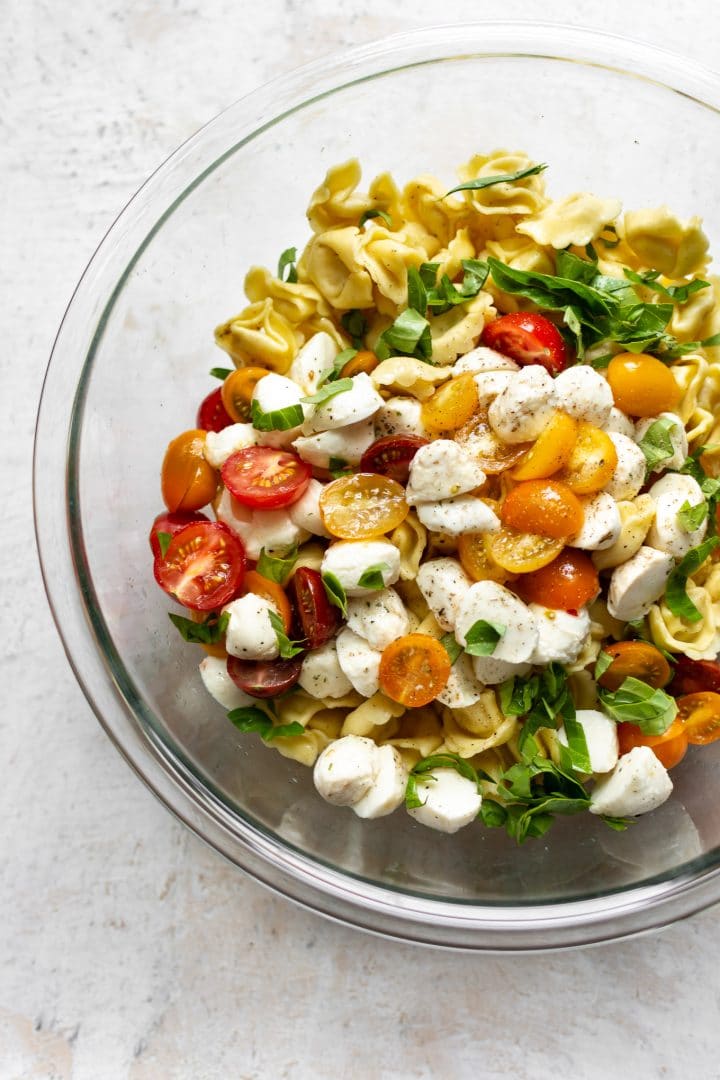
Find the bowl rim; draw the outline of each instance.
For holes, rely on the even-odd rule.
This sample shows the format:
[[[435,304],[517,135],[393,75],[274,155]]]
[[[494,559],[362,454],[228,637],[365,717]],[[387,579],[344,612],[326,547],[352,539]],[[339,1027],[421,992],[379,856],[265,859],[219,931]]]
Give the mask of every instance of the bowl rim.
[[[43,384],[36,427],[33,466],[33,495],[37,546],[48,601],[71,668],[99,722],[133,770],[168,809],[214,849],[262,883],[299,904],[341,922],[398,939],[465,950],[530,951],[593,943],[637,934],[686,916],[720,900],[720,848],[679,866],[677,873],[655,875],[630,889],[609,890],[590,898],[549,902],[465,904],[384,888],[330,867],[233,813],[150,726],[141,727],[104,646],[80,531],[74,527],[73,510],[77,494],[75,453],[89,371],[113,304],[137,260],[181,200],[245,142],[292,113],[347,85],[407,67],[456,59],[504,57],[541,58],[603,68],[680,93],[707,108],[720,113],[719,74],[659,47],[590,28],[522,20],[462,23],[423,28],[330,54],[270,81],[228,107],[187,140],[161,164],[126,205],[103,238],[74,291],[56,337]],[[69,372],[80,375],[70,408],[61,404]],[[92,302],[98,287],[107,302]],[[158,201],[167,208],[156,218]],[[226,145],[231,130],[236,141]]]

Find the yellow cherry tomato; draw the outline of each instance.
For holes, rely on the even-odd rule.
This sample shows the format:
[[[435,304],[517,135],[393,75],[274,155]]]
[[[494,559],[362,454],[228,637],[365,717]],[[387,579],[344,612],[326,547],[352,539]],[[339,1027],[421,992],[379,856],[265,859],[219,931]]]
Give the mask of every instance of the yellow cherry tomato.
[[[466,573],[475,581],[488,580],[503,584],[513,579],[514,575],[493,561],[490,557],[485,542],[486,534],[474,533],[464,533],[457,538],[457,550],[459,559]]]
[[[576,441],[578,426],[577,421],[564,412],[558,411],[554,415],[527,454],[513,469],[511,473],[512,478],[519,481],[542,479],[552,476],[567,464]]]
[[[351,540],[371,539],[382,535],[397,527],[405,518],[409,511],[403,487],[395,481],[375,473],[359,473],[351,476],[339,478],[325,487],[319,501],[321,517],[326,528],[335,537]]]
[[[455,440],[471,454],[487,474],[499,474],[515,465],[523,457],[530,447],[528,443],[516,444],[508,444],[501,441],[489,425],[487,409],[481,409],[455,433]]]
[[[542,568],[550,563],[563,551],[564,540],[534,534],[521,532],[506,526],[495,533],[487,534],[485,540],[488,556],[491,561],[513,574],[526,574]]]
[[[677,702],[679,711],[678,718],[682,723],[689,742],[694,745],[705,745],[720,738],[720,694],[709,691],[704,691],[678,697]]]
[[[370,374],[378,365],[379,361],[375,353],[369,350],[360,350],[341,369],[341,377],[352,377],[362,373]]]
[[[207,431],[197,429],[184,432],[171,441],[167,448],[161,469],[161,489],[163,501],[170,512],[199,510],[211,502],[217,492],[218,478],[216,471],[206,460],[203,453]]]
[[[587,495],[599,492],[609,483],[617,466],[618,459],[615,445],[607,434],[589,423],[581,422],[578,426],[578,432],[576,441],[565,468],[556,478],[561,481],[577,495]]]
[[[473,377],[470,373],[461,375],[442,385],[422,406],[422,422],[427,431],[432,434],[440,434],[457,430],[470,421],[479,405],[477,390]]]
[[[221,393],[223,404],[227,412],[236,423],[244,423],[249,422],[251,417],[250,404],[255,387],[261,378],[270,373],[267,369],[252,366],[240,368],[228,375],[222,384]]]
[[[381,689],[387,696],[409,708],[416,708],[429,704],[445,688],[451,672],[451,662],[447,651],[441,643],[428,635],[413,633],[397,639],[385,648],[381,657],[379,669],[379,680]]]
[[[652,417],[662,412],[674,409],[681,397],[681,390],[668,367],[655,357],[645,354],[623,353],[613,357],[609,365],[607,375],[616,406],[624,412],[634,417]]]

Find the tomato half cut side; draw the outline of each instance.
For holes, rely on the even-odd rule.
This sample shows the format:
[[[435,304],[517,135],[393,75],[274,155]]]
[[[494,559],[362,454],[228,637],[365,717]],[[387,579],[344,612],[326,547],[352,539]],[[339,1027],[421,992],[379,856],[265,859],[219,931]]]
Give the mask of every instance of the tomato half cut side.
[[[693,660],[683,655],[678,655],[671,683],[669,689],[674,696],[708,692],[720,693],[720,662],[703,660],[704,661]]]
[[[620,723],[617,727],[620,755],[628,754],[633,748],[640,746],[648,746],[666,769],[670,769],[677,765],[684,758],[688,745],[688,736],[680,718],[676,718],[667,730],[662,734],[653,736],[645,735],[638,726],[630,723]]]
[[[299,567],[295,572],[288,586],[294,603],[295,619],[295,633],[301,638],[307,641],[309,648],[314,649],[326,643],[334,635],[340,624],[339,611],[329,603],[320,573],[308,567]]]
[[[221,523],[205,521],[188,525],[173,536],[164,556],[155,557],[154,575],[161,588],[190,610],[209,611],[221,607],[234,597],[242,584],[245,567],[245,552],[240,540]]]
[[[413,633],[397,639],[384,649],[380,662],[379,679],[381,688],[388,697],[409,708],[421,707],[430,703],[445,688],[451,672],[451,665],[448,653],[440,641],[423,634]]]
[[[276,509],[290,505],[298,500],[306,490],[312,475],[312,467],[293,453],[268,447],[252,446],[237,451],[229,456],[222,467],[221,474],[223,482],[233,497],[242,504],[253,508]]]
[[[547,317],[531,312],[517,312],[501,316],[485,326],[481,338],[481,344],[502,353],[521,365],[540,364],[553,376],[566,368],[568,358],[566,344],[556,326]]]
[[[376,473],[403,484],[408,482],[410,464],[420,447],[430,442],[424,437],[407,434],[384,436],[374,442],[364,454],[361,461],[361,472]]]
[[[210,519],[200,512],[163,512],[157,515],[152,524],[148,539],[153,554],[156,558],[162,554],[158,534],[161,533],[172,536],[190,524],[198,522],[206,522]]]
[[[639,641],[625,641],[606,645],[602,651],[611,657],[613,663],[598,679],[599,686],[615,692],[627,677],[634,677],[655,688],[662,688],[669,682],[671,675],[670,665],[663,655],[651,643]]]
[[[576,549],[566,548],[558,557],[544,566],[530,573],[525,574],[516,581],[514,588],[526,602],[538,603],[549,609],[577,611],[597,596],[600,590],[600,584],[597,571],[588,555]]]
[[[237,687],[252,697],[264,699],[275,697],[293,688],[298,682],[302,667],[302,655],[285,660],[261,661],[245,660],[232,656],[228,656],[227,665],[227,673]]]
[[[222,389],[219,387],[204,398],[199,407],[196,422],[197,428],[216,433],[231,425],[234,421],[225,408],[222,397]]]
[[[720,738],[720,693],[706,691],[683,696],[677,699],[678,711],[678,716],[684,727],[689,742],[694,745],[705,745]]]

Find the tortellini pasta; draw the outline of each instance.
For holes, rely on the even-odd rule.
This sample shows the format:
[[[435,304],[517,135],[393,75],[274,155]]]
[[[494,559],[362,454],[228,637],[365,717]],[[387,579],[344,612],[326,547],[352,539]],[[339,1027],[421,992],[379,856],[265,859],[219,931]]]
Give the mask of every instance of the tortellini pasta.
[[[709,243],[697,216],[683,222],[666,207],[655,209],[643,209],[625,212],[623,220],[623,232],[626,243],[642,261],[646,267],[656,269],[674,279],[699,272],[705,264]]]
[[[589,193],[576,193],[549,204],[539,214],[523,220],[517,226],[517,231],[530,237],[538,244],[551,246],[558,250],[574,245],[584,246],[596,239],[603,231],[606,225],[617,218],[621,210],[621,203],[614,199],[601,199]]]
[[[593,553],[593,562],[598,570],[613,568],[626,561],[639,551],[652,524],[655,514],[655,503],[650,495],[640,495],[631,501],[619,501],[617,505],[621,519],[621,532],[617,541],[608,548]]]
[[[478,190],[467,190],[463,192],[466,201],[475,213],[493,215],[530,215],[538,213],[547,203],[544,181],[541,172],[512,182],[496,183]],[[500,175],[508,175],[531,168],[533,164],[524,153],[499,150],[487,155],[475,155],[458,170],[460,178],[463,182]]]
[[[412,357],[396,356],[388,359],[379,364],[371,374],[371,379],[378,390],[393,393],[402,393],[416,398],[421,401],[427,400],[432,394],[436,386],[445,381],[452,375],[451,367],[435,367]]]
[[[238,366],[250,363],[257,363],[282,374],[287,371],[298,349],[300,342],[298,334],[288,321],[275,309],[273,299],[267,298],[250,305],[237,315],[215,329],[215,342],[227,352]]]
[[[301,280],[309,280],[322,294],[333,308],[340,309],[367,308],[373,304],[373,281],[360,260],[362,239],[360,230],[355,225],[326,231],[317,235],[310,240],[297,266],[298,275]]]
[[[402,523],[389,534],[389,539],[400,551],[400,581],[414,581],[417,575],[421,560],[427,545],[427,530],[419,521],[415,512],[411,511]]]
[[[693,659],[715,659],[720,647],[720,634],[718,624],[718,609],[706,587],[688,583],[687,593],[690,599],[700,612],[702,617],[699,621],[692,623],[673,614],[664,602],[653,605],[648,616],[648,623],[653,641],[659,646],[673,653],[682,653]]]

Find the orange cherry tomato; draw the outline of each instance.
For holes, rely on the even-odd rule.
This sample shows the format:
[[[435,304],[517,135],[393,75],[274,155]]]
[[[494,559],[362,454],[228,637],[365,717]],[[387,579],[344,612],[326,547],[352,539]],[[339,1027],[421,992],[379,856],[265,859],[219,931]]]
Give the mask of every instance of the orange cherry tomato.
[[[494,533],[486,534],[485,543],[489,560],[512,574],[528,574],[545,566],[559,556],[564,546],[564,541],[536,534],[520,532],[507,526]]]
[[[586,422],[579,422],[576,440],[564,470],[558,477],[574,492],[579,495],[587,495],[601,491],[610,481],[616,468],[618,460],[616,448],[607,433]]]
[[[478,394],[473,375],[468,373],[460,375],[441,386],[422,406],[422,422],[427,431],[434,435],[457,430],[470,421],[479,406]]]
[[[244,593],[252,593],[266,599],[277,611],[284,625],[286,633],[290,633],[292,622],[292,610],[287,597],[280,585],[262,575],[256,571],[249,571],[245,574],[244,583]]]
[[[563,412],[557,411],[551,419],[532,447],[511,472],[512,478],[519,481],[547,478],[557,472],[567,464],[576,441],[578,425],[576,420]]]
[[[532,573],[525,575],[516,582],[514,587],[526,601],[540,604],[547,608],[572,611],[577,611],[596,596],[600,589],[598,574],[589,556],[575,549],[568,548],[553,561]]]
[[[415,708],[430,704],[446,686],[451,670],[451,664],[447,651],[440,642],[426,635],[416,633],[403,636],[386,647],[382,654],[379,670],[379,680],[382,691],[390,698],[410,708]]]
[[[322,520],[329,532],[335,537],[352,540],[369,539],[380,536],[397,527],[405,518],[409,511],[403,487],[395,481],[381,475],[372,473],[359,473],[351,476],[342,477],[327,485],[320,496],[319,504]]]
[[[598,678],[598,683],[606,689],[613,691],[617,690],[626,677],[634,677],[655,688],[663,688],[671,679],[671,668],[664,656],[652,644],[641,641],[623,641],[604,646],[603,651],[613,659],[612,665]]]
[[[515,465],[530,448],[530,443],[508,444],[501,441],[489,425],[487,409],[479,409],[473,417],[456,432],[454,439],[471,453],[487,474],[499,474]]]
[[[203,452],[207,431],[198,429],[184,432],[171,441],[167,448],[161,469],[161,489],[163,501],[170,512],[185,512],[198,510],[210,503],[216,494],[218,483],[217,471],[206,461]]]
[[[352,377],[361,373],[369,374],[378,366],[379,362],[378,358],[375,353],[369,350],[360,350],[341,369],[341,377]]]
[[[668,367],[655,357],[645,354],[622,353],[613,357],[609,365],[607,375],[616,406],[624,412],[637,417],[652,417],[662,412],[674,409],[681,397],[681,390]]]
[[[720,694],[709,691],[704,691],[683,696],[677,699],[678,711],[678,716],[683,725],[689,742],[694,745],[705,745],[720,738]]]
[[[467,574],[475,581],[490,580],[502,584],[512,579],[515,576],[496,563],[490,557],[485,542],[486,534],[474,533],[466,533],[460,535],[457,540],[457,550],[460,561]]]
[[[638,726],[628,723],[621,723],[617,725],[620,754],[625,754],[638,746],[647,746],[651,748],[656,756],[666,769],[670,769],[677,765],[685,755],[688,745],[688,735],[681,720],[677,717],[667,730],[659,735],[645,735]]]
[[[584,516],[582,504],[575,494],[562,482],[546,479],[524,481],[508,493],[502,505],[500,514],[503,524],[522,532],[533,533],[557,539],[566,539],[577,534],[582,527]]]
[[[261,378],[269,374],[269,370],[259,367],[251,366],[237,369],[227,376],[222,385],[221,391],[222,401],[225,409],[235,423],[249,422],[251,417],[250,404],[255,387]]]

